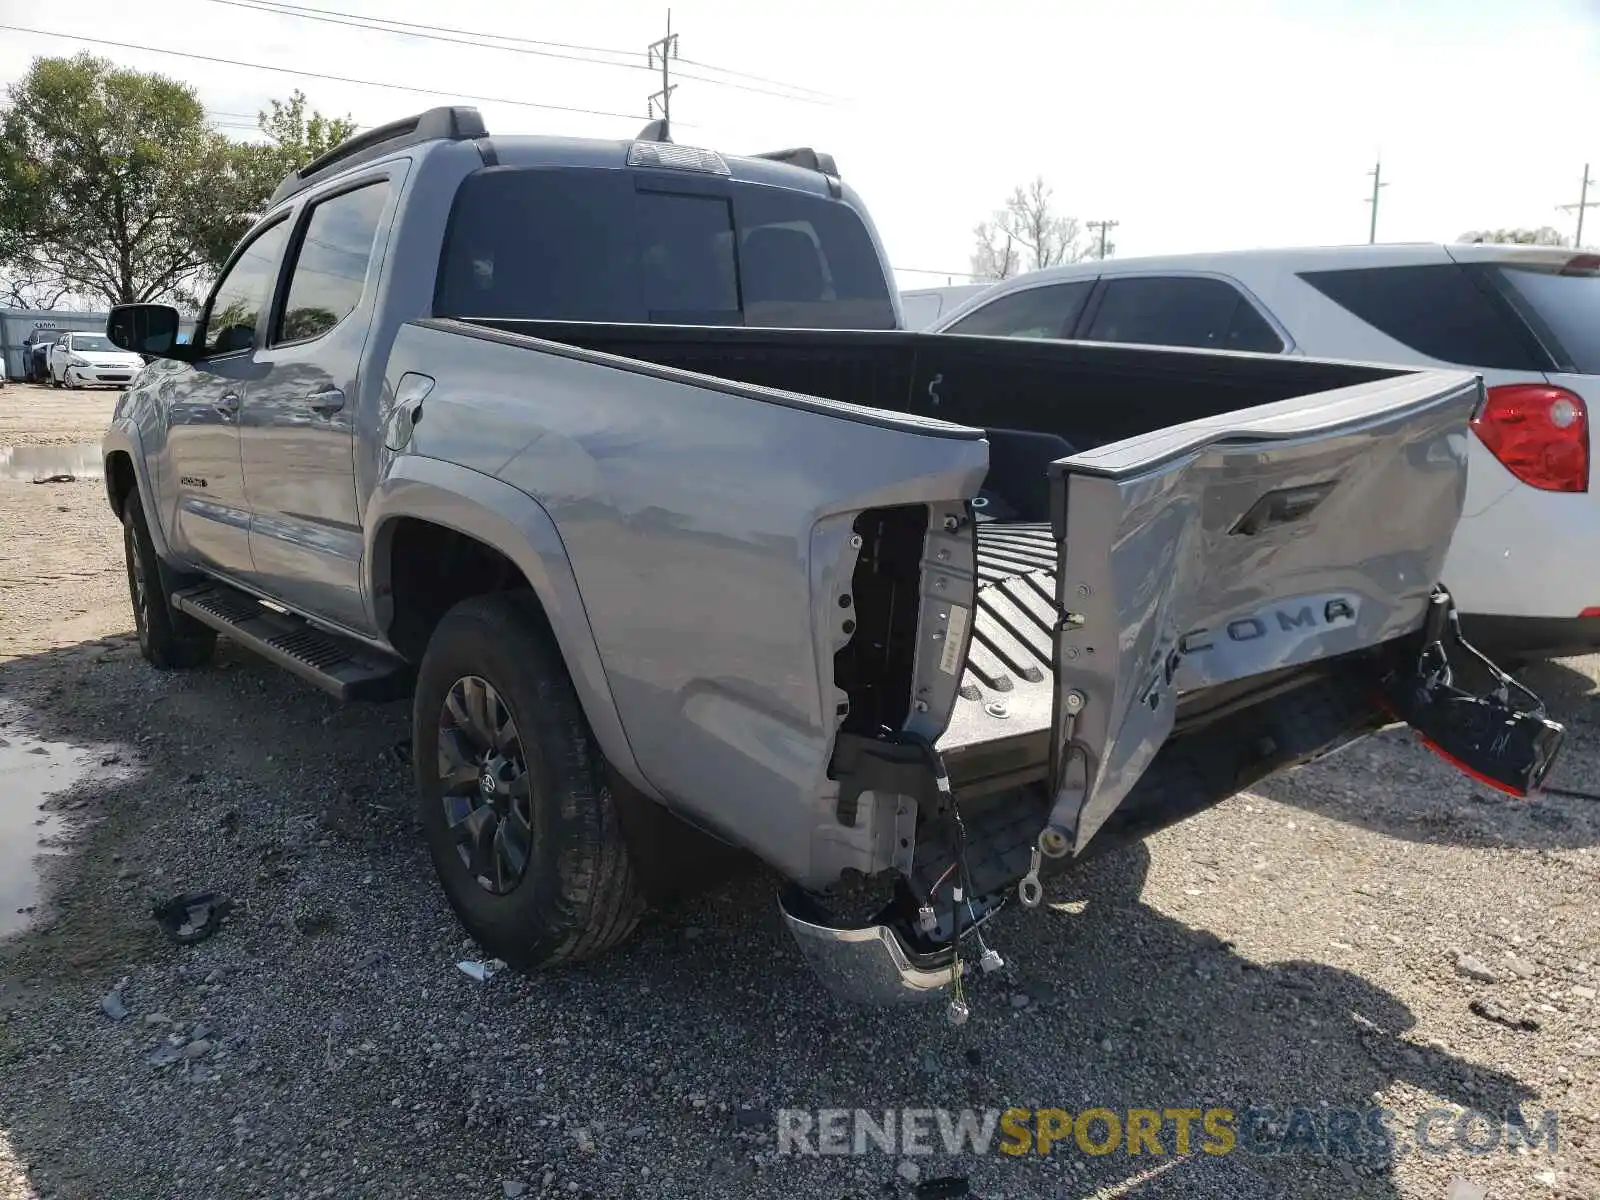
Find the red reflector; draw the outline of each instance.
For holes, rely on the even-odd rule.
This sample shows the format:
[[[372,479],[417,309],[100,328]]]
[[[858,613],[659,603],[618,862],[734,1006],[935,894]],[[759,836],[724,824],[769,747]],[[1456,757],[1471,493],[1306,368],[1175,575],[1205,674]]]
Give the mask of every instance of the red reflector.
[[[1600,618],[1600,607],[1588,607],[1581,611],[1579,615],[1580,619],[1585,618]]]
[[[1567,389],[1543,384],[1514,384],[1489,387],[1483,411],[1471,422],[1474,432],[1495,457],[1519,480],[1541,490],[1582,493],[1588,491],[1589,457],[1587,410],[1584,398]]]
[[[1435,743],[1419,733],[1416,739],[1429,750],[1464,774],[1483,785],[1507,795],[1522,799],[1529,798],[1527,793],[1483,775],[1447,752]]]

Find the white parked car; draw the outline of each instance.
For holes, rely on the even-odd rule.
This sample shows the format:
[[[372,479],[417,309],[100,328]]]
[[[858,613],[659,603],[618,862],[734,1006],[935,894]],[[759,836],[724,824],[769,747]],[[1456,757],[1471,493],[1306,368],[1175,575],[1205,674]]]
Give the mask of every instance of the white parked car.
[[[53,386],[72,388],[88,386],[108,386],[125,387],[144,366],[144,360],[140,355],[117,349],[103,333],[72,332],[61,335],[51,347],[48,358],[50,380]]]
[[[1216,348],[1413,365],[1466,365],[1483,375],[1487,404],[1471,426],[1469,480],[1463,514],[1442,577],[1463,612],[1468,635],[1492,654],[1514,659],[1554,657],[1600,650],[1600,496],[1592,491],[1589,405],[1600,402],[1600,255],[1546,247],[1425,244],[1270,250],[1089,262],[1035,272],[994,285],[934,322],[931,332]]]

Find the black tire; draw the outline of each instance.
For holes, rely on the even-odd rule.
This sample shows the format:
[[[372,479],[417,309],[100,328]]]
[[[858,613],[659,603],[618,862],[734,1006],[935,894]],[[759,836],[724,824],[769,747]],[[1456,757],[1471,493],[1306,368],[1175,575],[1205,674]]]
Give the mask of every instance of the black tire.
[[[217,632],[172,608],[169,602],[171,575],[155,552],[138,493],[135,488],[126,498],[123,509],[124,547],[130,594],[141,651],[146,660],[161,670],[188,669],[204,665],[212,658]]]
[[[523,970],[593,957],[621,943],[635,927],[644,909],[643,892],[626,843],[616,800],[608,786],[606,769],[561,656],[530,595],[501,593],[465,599],[449,611],[433,633],[418,670],[413,712],[413,756],[421,823],[444,894],[465,928],[489,954]],[[446,727],[451,690],[470,678],[488,683],[495,711],[507,714],[520,746],[509,774],[527,781],[526,789],[500,803],[524,806],[526,813],[484,818],[499,823],[487,833],[499,855],[499,836],[523,838],[527,843],[520,875],[499,893],[466,860],[465,820],[452,827],[443,781],[441,749],[469,748],[469,741]],[[455,807],[492,803],[469,793],[453,797]]]

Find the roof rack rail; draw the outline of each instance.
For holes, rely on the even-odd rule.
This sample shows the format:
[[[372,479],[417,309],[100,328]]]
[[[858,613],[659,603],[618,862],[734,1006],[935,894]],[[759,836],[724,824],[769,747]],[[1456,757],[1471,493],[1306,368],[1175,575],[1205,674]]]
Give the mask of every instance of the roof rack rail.
[[[633,140],[641,142],[671,143],[668,121],[663,118],[649,122]]]
[[[410,146],[433,140],[470,140],[489,136],[478,109],[473,107],[441,106],[354,135],[287,175],[276,188],[269,202],[269,207],[307,187],[313,177],[333,167],[347,167]]]
[[[832,155],[816,151],[808,146],[755,154],[750,157],[776,161],[822,173],[839,179],[839,171]]]

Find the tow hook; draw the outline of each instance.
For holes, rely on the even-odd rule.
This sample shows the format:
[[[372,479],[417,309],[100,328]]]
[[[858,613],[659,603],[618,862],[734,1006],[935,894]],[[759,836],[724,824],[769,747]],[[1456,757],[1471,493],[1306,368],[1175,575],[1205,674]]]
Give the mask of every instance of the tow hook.
[[[1042,864],[1042,852],[1037,843],[1031,850],[1029,870],[1017,884],[1018,899],[1026,908],[1035,908],[1041,903],[1043,892],[1039,874]]]

